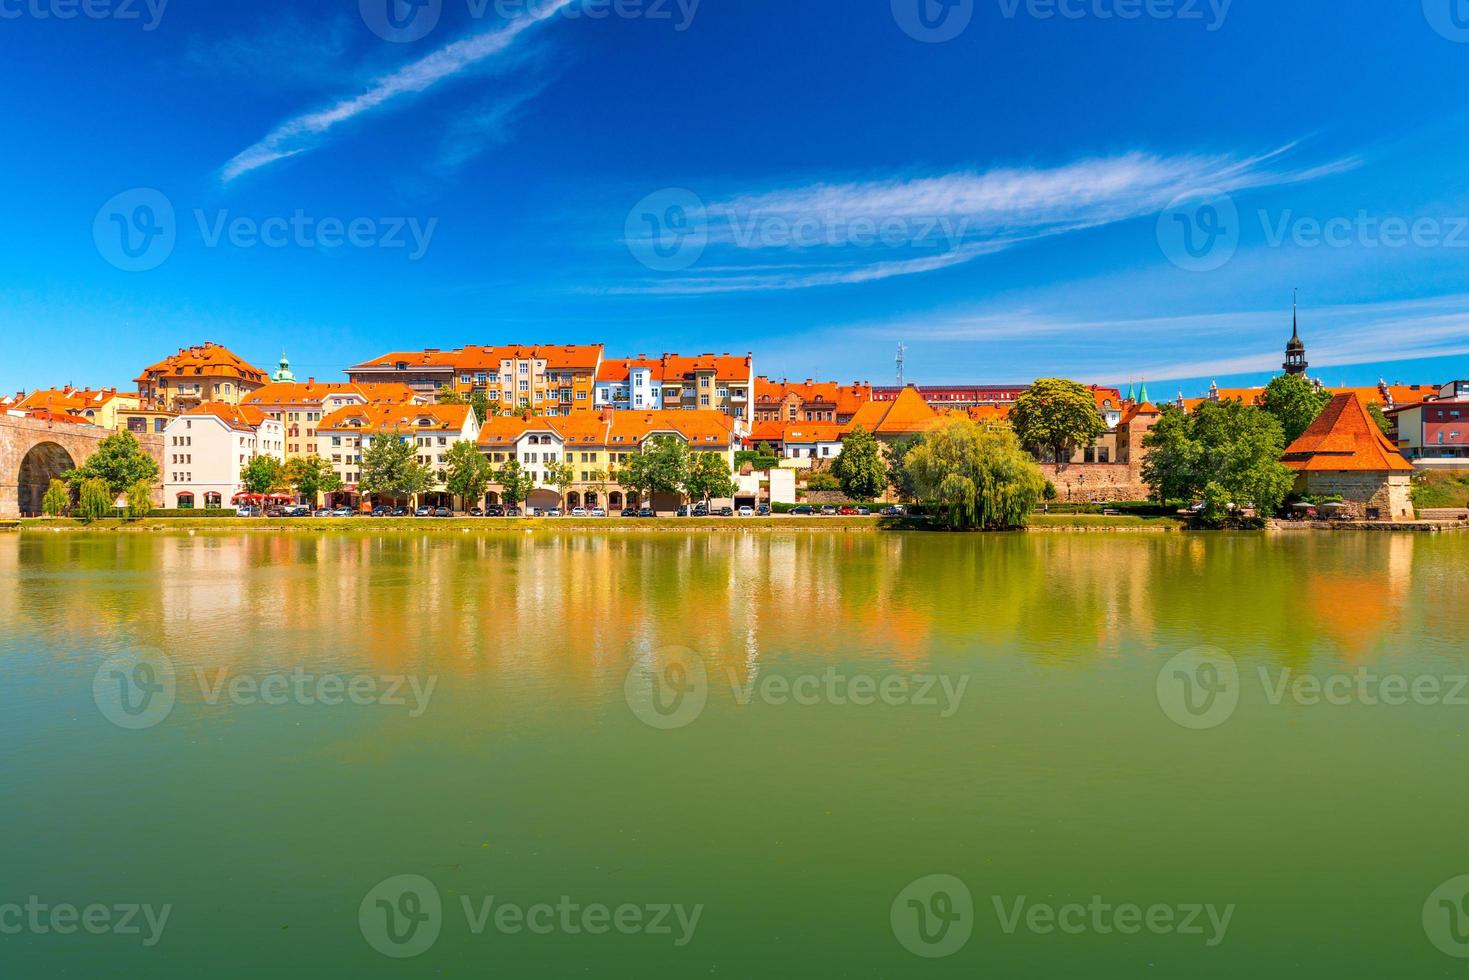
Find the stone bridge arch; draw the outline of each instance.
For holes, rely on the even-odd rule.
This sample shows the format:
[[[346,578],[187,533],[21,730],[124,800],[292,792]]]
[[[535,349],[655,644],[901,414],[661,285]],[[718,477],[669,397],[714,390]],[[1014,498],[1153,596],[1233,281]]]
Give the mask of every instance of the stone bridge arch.
[[[24,514],[39,513],[41,498],[50,480],[66,470],[83,464],[111,432],[100,427],[4,415],[0,413],[0,518],[16,518]],[[140,443],[162,466],[163,435],[146,433],[136,435]]]

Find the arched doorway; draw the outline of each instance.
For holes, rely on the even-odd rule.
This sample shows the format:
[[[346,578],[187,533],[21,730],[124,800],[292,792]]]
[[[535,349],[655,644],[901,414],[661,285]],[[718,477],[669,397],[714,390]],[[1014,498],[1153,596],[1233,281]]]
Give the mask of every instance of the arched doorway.
[[[59,477],[77,466],[69,453],[57,443],[45,442],[32,447],[22,460],[18,477],[18,509],[22,515],[39,515],[42,510],[42,500],[51,480]]]
[[[551,509],[560,505],[560,498],[554,490],[542,489],[537,489],[532,491],[526,502],[527,506],[534,509],[538,512]]]
[[[619,491],[611,491],[608,497],[608,505],[609,509],[620,511],[624,507],[623,494]]]
[[[565,505],[567,509],[574,509],[582,506],[581,495],[576,491],[571,491],[566,494],[566,500]]]

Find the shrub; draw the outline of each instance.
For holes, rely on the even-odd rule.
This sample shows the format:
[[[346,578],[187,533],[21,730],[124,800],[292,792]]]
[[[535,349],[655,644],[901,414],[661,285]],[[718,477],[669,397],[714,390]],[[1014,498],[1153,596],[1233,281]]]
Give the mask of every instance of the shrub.
[[[102,479],[93,477],[83,480],[80,485],[79,502],[76,508],[76,516],[83,520],[96,520],[111,516],[114,510],[114,500],[109,491],[107,483]]]
[[[54,517],[63,515],[70,504],[70,494],[65,482],[59,479],[52,479],[42,500],[42,510],[45,515]]]

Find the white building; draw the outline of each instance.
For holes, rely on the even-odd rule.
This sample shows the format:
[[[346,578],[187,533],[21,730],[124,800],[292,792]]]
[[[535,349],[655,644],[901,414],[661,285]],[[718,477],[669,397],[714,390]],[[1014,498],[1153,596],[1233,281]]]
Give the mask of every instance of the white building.
[[[323,418],[316,430],[317,455],[330,463],[343,484],[343,494],[354,503],[358,500],[363,452],[375,438],[386,434],[412,443],[417,449],[417,461],[431,470],[436,481],[430,493],[445,494],[444,478],[449,449],[458,441],[479,442],[480,423],[469,405],[430,405],[371,403],[348,405]]]
[[[171,420],[164,429],[164,457],[163,474],[165,507],[187,509],[227,507],[242,489],[241,470],[255,457],[265,455],[284,461],[284,430],[281,422],[252,407],[207,402]]]
[[[635,358],[604,360],[599,368],[594,389],[594,407],[598,409],[609,408],[620,410],[650,411],[662,409],[663,368],[661,358],[650,359],[642,354]]]

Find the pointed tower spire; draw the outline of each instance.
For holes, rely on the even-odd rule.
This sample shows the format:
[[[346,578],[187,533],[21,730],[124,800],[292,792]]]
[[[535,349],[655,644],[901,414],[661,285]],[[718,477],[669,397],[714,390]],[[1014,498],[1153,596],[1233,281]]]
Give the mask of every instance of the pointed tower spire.
[[[1138,395],[1139,404],[1148,404],[1150,401],[1145,378],[1141,379],[1141,384]]]
[[[1135,404],[1137,400],[1136,387],[1134,382],[1130,381],[1127,393],[1127,401]]]
[[[1299,335],[1298,324],[1298,289],[1293,297],[1293,327],[1292,336],[1286,347],[1286,360],[1282,366],[1286,374],[1293,375],[1304,375],[1309,365],[1306,359],[1306,347]]]

